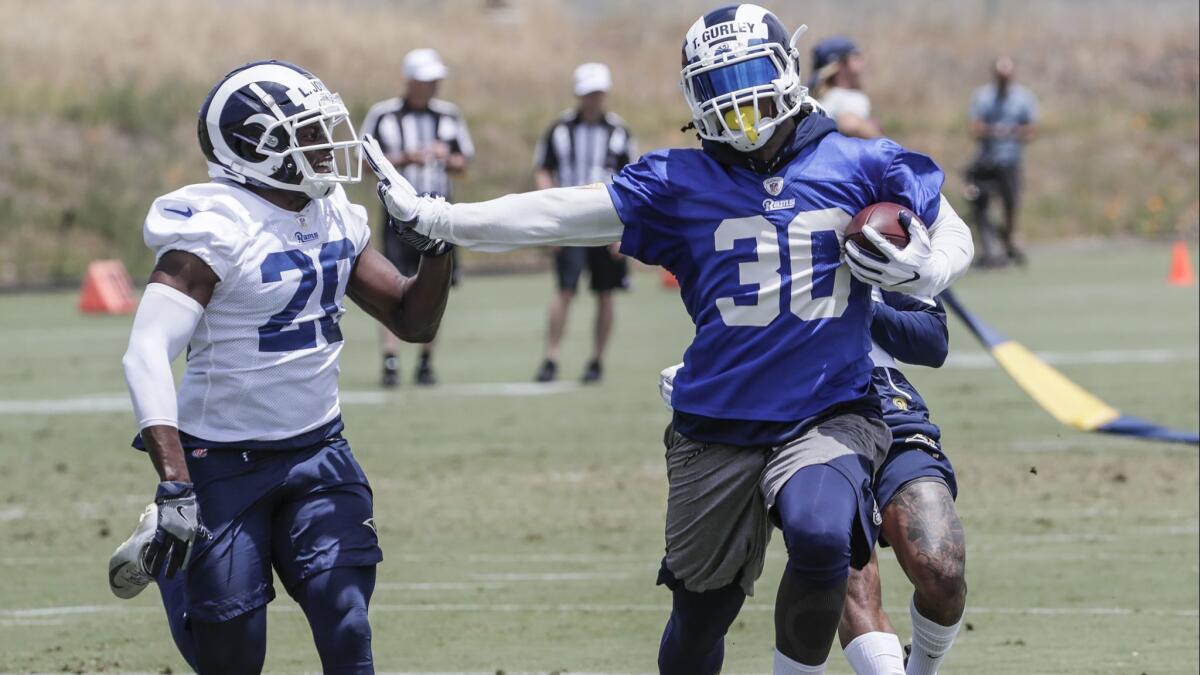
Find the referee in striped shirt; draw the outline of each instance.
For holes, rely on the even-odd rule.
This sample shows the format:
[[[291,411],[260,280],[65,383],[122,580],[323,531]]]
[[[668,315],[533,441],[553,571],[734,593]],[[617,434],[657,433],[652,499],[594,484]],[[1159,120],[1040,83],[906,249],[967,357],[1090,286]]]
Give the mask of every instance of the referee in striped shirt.
[[[473,155],[474,150],[465,120],[456,106],[435,97],[440,84],[447,74],[447,69],[437,52],[431,49],[417,49],[408,53],[404,60],[406,87],[404,95],[379,102],[371,107],[361,127],[361,132],[375,137],[391,161],[418,192],[451,198],[451,176],[463,173]],[[421,253],[403,242],[389,228],[384,228],[382,239],[384,253],[403,275],[416,275]],[[398,383],[396,353],[399,343],[396,337],[385,329],[381,331],[383,360],[382,387],[395,387]],[[437,382],[432,367],[433,342],[423,344],[414,381],[420,385],[432,385]],[[457,284],[459,273],[455,259],[452,284]]]
[[[635,156],[634,142],[623,120],[617,115],[606,110],[606,95],[612,84],[609,68],[601,63],[584,63],[574,72],[574,90],[578,106],[563,113],[541,138],[535,153],[535,181],[538,189],[577,186],[607,181]],[[602,376],[602,361],[614,320],[613,291],[628,287],[626,259],[619,253],[618,244],[596,247],[561,247],[555,249],[555,268],[557,291],[550,303],[544,360],[534,378],[540,383],[557,379],[559,353],[570,305],[575,295],[583,268],[588,268],[591,290],[598,296],[594,332],[594,351],[582,378],[585,383],[598,382]]]

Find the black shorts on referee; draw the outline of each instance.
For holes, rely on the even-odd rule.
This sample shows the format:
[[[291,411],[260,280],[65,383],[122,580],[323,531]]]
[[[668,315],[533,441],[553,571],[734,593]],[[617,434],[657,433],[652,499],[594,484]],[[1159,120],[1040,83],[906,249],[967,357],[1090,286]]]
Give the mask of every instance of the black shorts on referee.
[[[555,255],[555,270],[559,291],[577,291],[580,277],[585,266],[589,273],[591,291],[599,293],[628,288],[628,265],[625,256],[614,257],[607,246],[595,247],[561,247]]]

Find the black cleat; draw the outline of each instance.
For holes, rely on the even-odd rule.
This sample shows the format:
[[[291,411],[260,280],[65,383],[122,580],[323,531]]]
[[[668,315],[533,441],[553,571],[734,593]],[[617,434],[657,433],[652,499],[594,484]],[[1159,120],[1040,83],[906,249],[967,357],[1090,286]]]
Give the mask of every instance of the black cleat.
[[[588,363],[588,365],[583,375],[582,380],[583,384],[598,383],[602,378],[602,367],[600,361],[596,359],[594,359]]]
[[[545,359],[535,375],[535,382],[542,383],[553,382],[557,377],[557,363],[551,360]]]
[[[380,386],[384,388],[393,388],[397,387],[399,383],[398,372],[396,366],[396,361],[395,357],[385,357],[383,364],[383,369],[380,382]]]
[[[437,384],[437,379],[430,365],[428,364],[422,364],[418,369],[415,375],[414,382],[420,386],[432,386]]]

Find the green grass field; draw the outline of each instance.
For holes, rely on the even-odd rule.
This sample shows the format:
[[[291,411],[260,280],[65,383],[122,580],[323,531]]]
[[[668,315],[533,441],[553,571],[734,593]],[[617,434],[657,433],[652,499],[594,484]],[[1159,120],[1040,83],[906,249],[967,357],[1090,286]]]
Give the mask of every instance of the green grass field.
[[[646,270],[621,305],[605,384],[533,396],[501,395],[463,385],[528,381],[539,359],[549,275],[471,278],[452,297],[440,348],[441,389],[415,391],[408,385],[415,349],[404,351],[406,386],[393,394],[377,393],[377,336],[365,314],[353,307],[346,317],[342,380],[349,439],[372,480],[385,557],[372,610],[377,661],[382,672],[651,672],[670,596],[655,584],[665,497],[661,430],[668,416],[655,391],[658,370],[679,360],[691,328],[678,300]],[[944,669],[951,673],[1196,673],[1200,632],[1198,462],[1196,448],[1082,434],[1059,426],[993,366],[960,323],[952,326],[953,361],[940,371],[910,369],[940,422],[960,476],[960,505],[969,540],[967,624]],[[130,319],[80,317],[71,293],[0,297],[0,572],[0,671],[186,671],[173,649],[154,589],[127,603],[114,600],[104,582],[108,554],[132,527],[156,480],[147,459],[126,447],[132,432],[119,363]],[[1047,249],[1033,255],[1030,270],[971,276],[958,285],[962,299],[993,326],[1061,362],[1062,372],[1124,411],[1191,430],[1200,425],[1200,318],[1196,290],[1166,286],[1167,245],[1115,243]],[[769,672],[774,591],[785,558],[777,536],[767,572],[728,638],[727,673]],[[268,669],[277,673],[319,669],[305,621],[290,598],[271,604]],[[580,372],[587,355],[591,305],[586,299],[576,308],[562,369],[568,378]],[[902,634],[907,632],[907,584],[890,555],[883,556],[885,602]],[[849,672],[835,646],[831,672]],[[44,403],[80,397],[75,407]]]

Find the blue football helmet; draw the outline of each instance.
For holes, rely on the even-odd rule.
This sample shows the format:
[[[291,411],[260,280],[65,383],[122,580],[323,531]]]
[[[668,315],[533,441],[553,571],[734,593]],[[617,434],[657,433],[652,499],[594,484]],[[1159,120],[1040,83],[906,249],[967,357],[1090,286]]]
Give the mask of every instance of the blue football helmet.
[[[314,199],[327,197],[339,183],[357,182],[361,177],[361,145],[340,96],[327,90],[320,80],[304,69],[282,61],[259,61],[246,64],[229,73],[210,92],[199,111],[198,134],[201,148],[208,162],[210,176],[262,187],[302,192]]]
[[[750,152],[766,144],[780,123],[800,112],[808,91],[800,78],[797,40],[808,28],[802,25],[790,38],[779,18],[761,6],[746,3],[722,7],[704,15],[691,26],[683,42],[681,87],[692,113],[693,122],[701,138],[727,144],[737,151]]]

